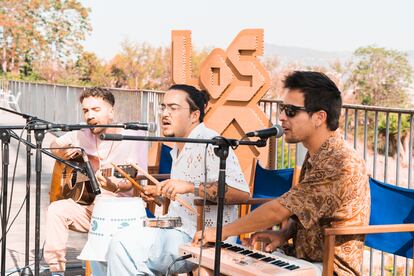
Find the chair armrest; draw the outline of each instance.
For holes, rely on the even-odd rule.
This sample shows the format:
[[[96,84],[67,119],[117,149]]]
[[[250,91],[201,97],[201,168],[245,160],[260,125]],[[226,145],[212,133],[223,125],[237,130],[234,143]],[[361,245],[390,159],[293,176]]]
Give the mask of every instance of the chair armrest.
[[[249,198],[249,199],[242,201],[236,201],[228,203],[225,203],[225,205],[251,205],[262,204],[270,201],[274,199],[275,198]],[[194,199],[194,205],[197,206],[203,206],[203,199],[201,198],[196,198],[198,199]],[[212,201],[206,200],[206,205],[217,205],[217,203]]]
[[[358,226],[342,227],[328,228],[324,229],[324,235],[345,235],[366,234],[385,233],[408,232],[414,232],[414,224],[394,224],[390,225],[380,225]]]
[[[367,234],[386,233],[409,232],[414,232],[414,224],[393,224],[389,225],[381,225],[359,226],[340,227],[330,228],[324,228],[324,246],[323,269],[323,276],[329,276],[333,274],[333,261],[334,257],[335,235],[344,235]]]

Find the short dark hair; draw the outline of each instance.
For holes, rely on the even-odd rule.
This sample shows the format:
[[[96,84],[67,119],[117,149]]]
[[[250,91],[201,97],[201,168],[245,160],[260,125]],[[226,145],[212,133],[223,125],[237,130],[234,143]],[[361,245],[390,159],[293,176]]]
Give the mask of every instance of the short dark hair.
[[[288,89],[297,89],[304,94],[305,101],[304,105],[307,111],[311,113],[323,110],[327,113],[327,126],[332,131],[336,130],[339,126],[339,120],[342,104],[341,93],[335,83],[327,76],[321,72],[307,71],[294,71],[285,78],[284,83],[284,87]]]
[[[186,99],[190,107],[190,111],[192,112],[198,110],[200,111],[200,115],[199,120],[200,124],[203,120],[205,115],[205,109],[210,98],[206,90],[199,90],[193,86],[188,85],[184,84],[175,84],[170,87],[169,90],[177,90],[184,91],[187,95]]]
[[[90,97],[97,97],[101,98],[113,106],[115,105],[115,100],[114,96],[111,91],[105,88],[95,87],[91,88],[89,88],[83,91],[81,94],[79,99],[81,103],[82,103],[85,98]]]

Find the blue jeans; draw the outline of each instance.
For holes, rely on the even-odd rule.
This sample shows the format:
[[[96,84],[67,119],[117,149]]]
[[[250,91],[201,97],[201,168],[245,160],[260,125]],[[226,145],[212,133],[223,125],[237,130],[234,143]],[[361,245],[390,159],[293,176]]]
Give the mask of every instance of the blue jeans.
[[[92,269],[94,275],[104,274],[106,269],[108,275],[158,275],[165,274],[169,266],[175,259],[179,257],[179,247],[183,244],[189,243],[192,239],[189,235],[181,231],[175,229],[143,228],[136,228],[130,227],[119,232],[112,238],[107,255],[107,267],[102,263],[93,262]],[[180,261],[171,266],[170,273],[184,273],[192,270],[196,265],[187,261]]]

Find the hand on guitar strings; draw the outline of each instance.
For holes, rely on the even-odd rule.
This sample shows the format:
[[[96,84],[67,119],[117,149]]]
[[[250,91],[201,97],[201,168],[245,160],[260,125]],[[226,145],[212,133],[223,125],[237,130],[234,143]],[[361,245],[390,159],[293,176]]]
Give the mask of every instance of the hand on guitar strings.
[[[110,191],[111,192],[116,192],[119,190],[119,186],[115,183],[120,180],[115,177],[109,177],[103,176],[101,170],[97,170],[99,171],[96,171],[95,176],[98,181],[100,186],[106,190]]]

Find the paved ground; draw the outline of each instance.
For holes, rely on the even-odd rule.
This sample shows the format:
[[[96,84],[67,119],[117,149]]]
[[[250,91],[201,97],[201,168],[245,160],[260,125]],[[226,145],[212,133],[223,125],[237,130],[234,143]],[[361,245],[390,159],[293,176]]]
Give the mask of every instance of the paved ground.
[[[11,203],[9,225],[10,229],[7,235],[6,243],[7,247],[6,262],[6,269],[8,274],[23,266],[25,261],[25,223],[26,219],[25,206],[21,212],[17,214],[24,200],[26,191],[26,156],[25,147],[21,147],[19,153],[17,154],[17,142],[13,138],[10,145],[10,158],[8,188],[8,198]],[[40,239],[42,247],[44,242],[45,211],[49,203],[49,193],[51,174],[54,162],[49,156],[43,156],[43,169],[41,191],[41,235]],[[86,240],[87,235],[70,231],[68,247],[68,254],[69,268],[66,275],[82,275],[83,271],[81,268],[82,263],[75,258],[80,252]],[[30,263],[34,263],[34,245],[35,237],[34,233],[35,215],[35,180],[34,157],[32,155],[32,165],[30,217]],[[23,119],[0,110],[0,125],[18,125],[26,123]],[[53,135],[47,134],[44,141],[43,146],[47,148]],[[16,163],[16,155],[18,157],[17,162],[15,181],[13,188],[12,181],[13,168]],[[16,215],[18,216],[13,224],[10,224]],[[43,275],[48,275],[48,271],[44,271]],[[44,270],[44,262],[42,261],[42,267]],[[78,267],[71,270],[70,267]]]

